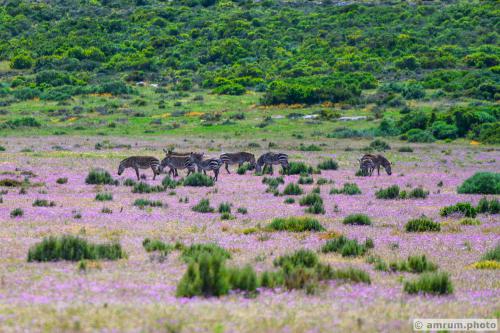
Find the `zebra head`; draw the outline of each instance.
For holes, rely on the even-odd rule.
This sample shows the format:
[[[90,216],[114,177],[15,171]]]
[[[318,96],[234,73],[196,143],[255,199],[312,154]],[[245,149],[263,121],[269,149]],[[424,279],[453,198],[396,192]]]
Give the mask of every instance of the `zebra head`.
[[[160,164],[158,168],[158,172],[161,173],[163,173],[164,168],[167,166],[170,160],[170,157],[168,156],[163,159],[162,159]]]
[[[120,163],[117,174],[120,175],[124,172],[125,168],[124,164],[122,163]]]
[[[388,175],[391,175],[392,173],[391,167],[391,163],[389,162],[387,163],[386,163],[383,165]]]

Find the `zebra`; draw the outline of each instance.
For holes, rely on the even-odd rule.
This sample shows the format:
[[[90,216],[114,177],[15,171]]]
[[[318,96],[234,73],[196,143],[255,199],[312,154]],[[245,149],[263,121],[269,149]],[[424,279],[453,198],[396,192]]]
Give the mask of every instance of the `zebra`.
[[[188,170],[188,176],[191,172],[191,167],[186,166],[186,158],[189,158],[192,153],[196,160],[197,159],[202,159],[204,153],[193,153],[194,152],[186,153],[176,153],[170,150],[162,149],[166,154],[166,158],[162,162],[163,168],[162,166],[162,171],[167,166],[169,166],[169,176],[171,173],[174,177],[178,177],[178,168],[182,169],[187,168]],[[170,156],[172,159],[167,160]],[[169,164],[168,161],[173,161]]]
[[[224,153],[220,155],[220,159],[225,165],[225,170],[226,168],[228,174],[230,174],[230,172],[228,166],[234,164],[238,164],[238,167],[241,167],[243,163],[247,162],[250,163],[250,169],[254,169],[255,167],[256,162],[255,157],[253,154],[245,152],[239,152],[237,153]]]
[[[284,174],[288,173],[289,169],[288,155],[283,153],[275,153],[269,152],[260,156],[256,164],[256,170],[257,172],[261,172],[263,168],[267,165],[271,168],[271,174],[273,174],[273,169],[272,165],[276,165],[279,164],[282,166]]]
[[[221,159],[215,158],[205,159],[207,160],[198,159],[193,155],[195,154],[191,154],[189,158],[192,163],[197,165],[199,173],[202,169],[205,175],[207,170],[208,171],[212,170],[214,174],[214,175],[213,179],[217,182],[220,169],[223,163]]]
[[[381,155],[366,154],[362,157],[361,161],[370,159],[373,163],[373,168],[371,169],[370,176],[372,175],[374,169],[377,168],[377,172],[379,176],[380,174],[380,166],[384,167],[385,170],[388,175],[392,174],[391,164],[385,157]]]
[[[126,168],[132,168],[135,170],[138,180],[140,180],[139,169],[144,169],[151,168],[154,174],[153,179],[154,180],[156,176],[160,174],[160,162],[157,158],[149,156],[132,156],[121,161],[119,165],[118,171],[118,175],[122,174]]]
[[[369,158],[363,158],[359,160],[361,173],[364,176],[371,176],[375,166],[374,162]]]
[[[163,171],[166,166],[170,167],[169,174],[172,174],[173,178],[178,176],[177,169],[187,169],[188,171],[187,175],[189,176],[190,174],[195,172],[196,168],[195,163],[191,161],[192,155],[186,156],[167,155],[161,162],[160,167],[160,171]],[[197,159],[200,154],[193,154],[193,159]]]

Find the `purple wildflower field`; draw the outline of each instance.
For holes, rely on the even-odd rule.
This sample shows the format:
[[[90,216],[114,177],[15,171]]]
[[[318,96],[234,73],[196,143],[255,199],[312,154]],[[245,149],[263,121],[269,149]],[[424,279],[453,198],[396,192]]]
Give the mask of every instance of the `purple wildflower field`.
[[[361,141],[336,141],[334,146],[319,152],[302,152],[285,146],[277,149],[288,153],[291,161],[302,161],[313,166],[328,157],[339,162],[339,170],[324,170],[313,179],[325,178],[333,182],[320,186],[326,214],[313,216],[326,228],[326,232],[270,232],[263,228],[275,217],[300,216],[307,214],[299,203],[284,204],[285,197],[267,193],[261,177],[252,174],[238,175],[233,165],[229,176],[223,169],[215,187],[180,187],[160,193],[136,194],[128,186],[86,185],[85,178],[92,167],[102,167],[118,180],[135,179],[135,172],[128,168],[121,177],[116,174],[119,160],[132,155],[151,155],[161,158],[165,142],[159,139],[141,141],[114,137],[114,142],[130,144],[132,149],[94,150],[95,139],[49,137],[40,139],[10,138],[2,143],[8,149],[0,155],[0,179],[24,179],[27,170],[35,174],[29,181],[43,186],[27,187],[27,194],[19,194],[19,188],[5,187],[0,206],[0,332],[68,331],[137,332],[320,332],[324,331],[383,332],[412,331],[411,318],[492,318],[499,314],[500,290],[498,270],[476,269],[470,267],[499,242],[500,222],[497,215],[479,214],[480,225],[460,225],[458,216],[441,217],[439,212],[442,207],[465,201],[476,204],[484,196],[457,194],[457,186],[476,171],[500,171],[499,149],[464,145],[415,145],[413,153],[400,153],[395,147],[384,154],[393,162],[393,174],[389,177],[382,168],[380,176],[356,177],[357,160],[363,153],[358,150],[344,151],[347,146],[358,148],[367,144]],[[335,281],[322,283],[317,293],[308,296],[304,290],[262,289],[254,299],[235,292],[219,298],[176,298],[176,287],[187,267],[175,250],[163,261],[156,260],[141,246],[144,238],[159,239],[172,244],[180,242],[185,244],[215,242],[232,253],[228,265],[241,267],[249,263],[258,273],[272,268],[275,257],[303,248],[318,251],[330,236],[339,234],[362,241],[372,237],[375,247],[368,252],[387,260],[404,259],[411,255],[424,254],[442,270],[449,273],[454,287],[454,293],[446,296],[410,295],[403,291],[403,281],[416,278],[417,274],[376,271],[366,260],[368,255],[352,258],[333,253],[319,254],[320,261],[335,268],[352,266],[368,271],[372,284],[358,284]],[[48,235],[77,235],[95,242],[119,241],[128,256],[125,260],[92,262],[84,273],[77,268],[77,263],[64,261],[40,263],[27,262],[28,249]],[[205,155],[217,157],[222,151],[248,150],[247,142],[223,141],[212,143],[208,152],[203,141],[176,141],[178,151],[205,151]],[[404,189],[420,186],[431,192],[427,199],[382,200],[374,198],[376,190],[395,184]],[[197,213],[190,208],[203,198],[208,198],[213,208],[226,201],[233,204],[234,220],[221,220],[219,213]],[[403,228],[407,221],[423,214],[442,224],[440,232],[407,233]],[[344,225],[342,219],[352,213],[365,213],[374,222],[368,226]],[[359,195],[329,194],[331,187],[340,188],[345,183],[356,183],[363,192]],[[138,197],[162,201],[166,206],[144,209],[132,205]],[[160,185],[164,175],[153,181],[151,170],[142,170],[150,185]],[[113,193],[113,200],[101,202],[94,200],[97,192]],[[54,201],[55,207],[33,207],[35,199]],[[289,182],[297,182],[299,175],[290,175],[279,187],[280,192]],[[24,216],[10,217],[11,210],[21,207]],[[300,185],[307,194],[318,185]],[[60,176],[69,179],[65,185],[55,182]],[[237,213],[237,207],[247,208],[248,214]],[[113,213],[102,213],[103,206],[111,209]],[[189,202],[179,202],[187,196]],[[29,147],[33,152],[22,152]],[[244,232],[255,227],[255,232]]]

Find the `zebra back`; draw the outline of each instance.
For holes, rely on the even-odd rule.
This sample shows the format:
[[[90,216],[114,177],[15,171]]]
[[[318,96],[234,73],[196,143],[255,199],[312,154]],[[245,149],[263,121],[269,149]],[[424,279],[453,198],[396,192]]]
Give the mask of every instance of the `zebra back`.
[[[220,155],[220,159],[223,163],[232,164],[241,164],[245,162],[248,162],[252,164],[255,164],[255,157],[253,154],[245,152],[240,152],[236,153],[224,153]]]

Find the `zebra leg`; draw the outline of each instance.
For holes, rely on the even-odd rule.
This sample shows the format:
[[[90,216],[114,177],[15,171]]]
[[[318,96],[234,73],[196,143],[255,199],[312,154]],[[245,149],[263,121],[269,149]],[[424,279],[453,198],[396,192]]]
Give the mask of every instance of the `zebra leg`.
[[[154,167],[151,167],[154,175],[153,178],[154,181],[155,179],[155,178],[157,174],[157,173]]]
[[[378,177],[380,174],[380,165],[378,165],[377,167]]]
[[[215,169],[213,170],[214,172],[214,180],[217,181],[218,179],[219,169]]]
[[[270,170],[271,170],[271,174],[272,176],[274,172],[273,168],[273,165],[271,164],[269,164]]]
[[[136,173],[137,178],[138,182],[140,180],[139,169],[136,167],[134,168]]]
[[[225,169],[226,169],[228,174],[230,174],[229,168],[228,167],[228,163],[225,163]]]

